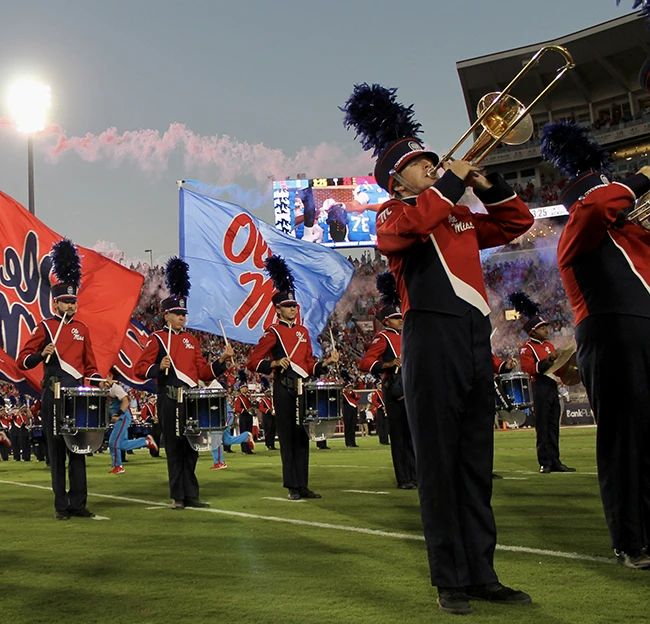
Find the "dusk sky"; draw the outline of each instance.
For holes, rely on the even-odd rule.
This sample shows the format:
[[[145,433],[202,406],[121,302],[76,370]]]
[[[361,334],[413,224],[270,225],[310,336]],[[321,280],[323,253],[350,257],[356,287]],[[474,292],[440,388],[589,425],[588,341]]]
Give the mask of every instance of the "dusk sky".
[[[469,126],[455,65],[458,61],[553,39],[629,13],[634,1],[596,0],[441,0],[392,2],[384,0],[307,1],[123,0],[25,0],[4,8],[0,54],[0,189],[27,206],[27,140],[7,123],[6,93],[11,82],[30,76],[51,85],[53,105],[48,118],[56,127],[36,139],[36,213],[49,227],[87,247],[101,240],[112,242],[130,258],[149,258],[142,250],[152,248],[157,263],[178,252],[178,178],[197,179],[220,187],[235,183],[246,193],[246,205],[268,221],[272,216],[269,175],[285,177],[304,171],[309,177],[366,174],[372,166],[352,134],[343,128],[340,107],[359,81],[399,87],[398,98],[405,104],[415,103],[416,118],[423,124],[425,142],[444,152]],[[127,142],[110,140],[130,132]],[[244,195],[223,195],[234,202]]]

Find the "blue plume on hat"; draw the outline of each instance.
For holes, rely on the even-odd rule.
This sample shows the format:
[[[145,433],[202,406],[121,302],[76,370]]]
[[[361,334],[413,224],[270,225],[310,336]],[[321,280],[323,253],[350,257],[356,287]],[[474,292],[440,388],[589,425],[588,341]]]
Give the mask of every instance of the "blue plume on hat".
[[[346,384],[351,384],[353,383],[353,379],[349,372],[347,370],[343,369],[342,371],[341,369],[341,377]]]
[[[80,286],[82,275],[80,258],[75,244],[66,237],[60,241],[53,244],[50,255],[52,259],[54,273],[58,282],[62,284],[73,285],[77,290]]]
[[[264,263],[267,272],[278,292],[294,292],[294,279],[289,268],[284,259],[277,255],[273,255],[265,259]]]
[[[397,88],[386,88],[378,84],[369,85],[365,83],[355,85],[353,92],[343,107],[338,107],[345,113],[344,120],[344,125],[347,129],[354,128],[356,133],[355,138],[360,138],[364,150],[373,150],[373,157],[378,156],[390,142],[405,137],[417,137],[421,132],[421,125],[414,118],[413,104],[407,107],[397,102],[396,97]]]
[[[570,178],[576,177],[581,173],[591,171],[597,172],[611,170],[612,162],[609,153],[590,137],[586,128],[572,122],[562,121],[546,124],[542,130],[541,147],[541,154],[544,159],[553,163],[562,174]]]
[[[634,0],[632,8],[633,9],[641,8],[641,14],[646,18],[650,18],[650,0]],[[619,5],[621,0],[616,0],[617,7]]]
[[[240,386],[245,385],[247,385],[248,382],[247,377],[246,370],[242,368],[243,369],[239,369],[238,373],[239,383]]]
[[[165,268],[165,275],[166,283],[171,297],[188,297],[191,285],[189,277],[189,266],[185,261],[178,257],[174,256],[169,259]]]
[[[382,304],[386,306],[392,306],[396,307],[400,305],[400,298],[397,289],[395,277],[391,271],[387,271],[376,276],[376,286],[378,291],[381,295]]]
[[[263,390],[266,391],[270,389],[270,382],[267,376],[261,376],[260,379],[260,383]]]
[[[347,215],[345,208],[342,204],[334,204],[329,208],[328,212],[327,223],[337,222],[343,225],[347,225],[348,220]]]
[[[531,300],[523,291],[516,291],[508,296],[510,303],[514,306],[515,310],[524,316],[531,318],[538,314],[540,311],[539,305]]]

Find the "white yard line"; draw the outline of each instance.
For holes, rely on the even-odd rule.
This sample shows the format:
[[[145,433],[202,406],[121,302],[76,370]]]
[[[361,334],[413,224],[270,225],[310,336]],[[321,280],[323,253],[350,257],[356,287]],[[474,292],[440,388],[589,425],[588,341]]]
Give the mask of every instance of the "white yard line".
[[[292,500],[287,499],[289,498],[283,497],[262,497],[263,500],[270,500],[279,501],[287,503],[304,503],[305,501],[304,499]]]
[[[327,523],[241,512],[211,508],[186,508],[185,511],[209,513],[241,518],[267,521],[326,529],[413,541],[424,541],[424,536],[418,535]],[[592,556],[575,553],[525,547],[497,545],[497,550],[575,560],[612,564],[616,563],[615,559],[597,556]],[[143,504],[148,506],[169,508],[169,504],[141,499],[104,494],[88,493],[90,497],[95,497]],[[0,480],[0,484],[31,488],[50,491],[51,487],[5,480]],[[290,501],[278,497],[277,500]]]
[[[388,495],[389,493],[390,492],[380,491],[370,491],[351,489],[347,489],[349,490],[342,490],[342,492],[349,493],[369,494],[380,495]]]

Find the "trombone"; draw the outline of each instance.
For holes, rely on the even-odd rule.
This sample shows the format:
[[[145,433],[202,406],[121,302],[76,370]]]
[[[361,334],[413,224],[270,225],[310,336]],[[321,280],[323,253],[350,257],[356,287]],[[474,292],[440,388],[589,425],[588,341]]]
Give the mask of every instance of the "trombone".
[[[510,145],[519,145],[528,141],[532,137],[534,126],[529,112],[537,102],[553,88],[575,64],[571,55],[566,48],[556,45],[550,45],[540,48],[502,92],[491,92],[482,97],[477,107],[477,119],[450,150],[440,158],[439,163],[427,173],[433,177],[433,173],[441,167],[443,163],[453,160],[453,155],[475,129],[480,125],[484,128],[476,141],[462,159],[476,165],[486,158],[501,142]],[[564,65],[558,68],[554,78],[529,105],[525,106],[509,93],[519,80],[529,72],[531,68],[538,64],[543,56],[550,52],[558,53],[564,60]]]
[[[650,231],[650,191],[641,196],[636,202],[634,208],[628,213],[626,221],[642,226],[645,230]]]

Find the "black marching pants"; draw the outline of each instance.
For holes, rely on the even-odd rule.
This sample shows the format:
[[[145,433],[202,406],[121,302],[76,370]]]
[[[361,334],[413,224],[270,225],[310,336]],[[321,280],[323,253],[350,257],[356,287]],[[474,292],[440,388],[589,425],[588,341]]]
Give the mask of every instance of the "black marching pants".
[[[535,416],[537,458],[540,466],[554,467],[560,464],[559,440],[561,409],[559,400],[557,383],[552,379],[544,375],[539,375],[534,378],[532,385],[533,401]]]
[[[87,485],[85,455],[70,452],[62,436],[53,436],[54,410],[54,396],[51,389],[45,388],[42,393],[41,404],[41,414],[48,447],[55,511],[60,512],[70,511],[77,512],[85,510],[87,501]],[[69,490],[66,492],[66,459],[68,460],[67,474],[69,481]]]
[[[176,400],[169,398],[165,392],[160,392],[158,396],[158,414],[165,445],[169,482],[170,496],[173,500],[180,501],[199,498],[199,485],[195,474],[195,470],[198,459],[198,452],[191,447],[184,434],[185,425],[184,410],[184,404],[178,404]],[[181,436],[177,436],[176,411],[178,406],[180,420],[178,432]]]
[[[403,379],[407,414],[415,450],[418,486],[424,534],[428,553],[432,584],[439,587],[460,587],[497,582],[493,561],[496,544],[496,529],[491,503],[493,454],[494,392],[489,319],[473,308],[461,317],[432,312],[409,310],[405,316],[402,338]]]
[[[586,317],[576,328],[576,337],[578,346],[577,361],[597,423],[597,459],[599,483],[604,512],[611,538],[611,547],[628,552],[638,550],[650,544],[650,318],[611,314]]]
[[[253,415],[246,411],[242,411],[239,416],[239,426],[240,434],[246,432],[252,432],[253,428]],[[252,453],[250,447],[247,442],[241,444],[241,450],[243,454],[248,454]]]
[[[412,438],[407,417],[405,399],[391,396],[390,391],[384,391],[384,397],[390,430],[392,460],[397,484],[406,484],[417,481],[415,456]]]
[[[297,398],[293,392],[288,390],[278,378],[273,385],[276,424],[282,462],[283,486],[290,489],[308,488],[309,454],[309,438],[304,426],[296,423],[296,416]]]
[[[275,417],[268,411],[262,415],[262,424],[264,432],[265,440],[265,445],[267,448],[271,448],[275,446],[276,432],[276,426]]]
[[[15,461],[31,461],[31,447],[30,434],[26,427],[19,427],[12,425],[10,432],[11,447],[13,452],[13,457]]]
[[[352,447],[356,445],[356,434],[358,419],[357,407],[350,405],[343,397],[343,415],[344,433],[345,443],[347,447]]]
[[[377,433],[379,440],[380,444],[385,445],[389,444],[389,425],[387,417],[384,408],[378,407],[376,411],[376,417],[375,415]]]

